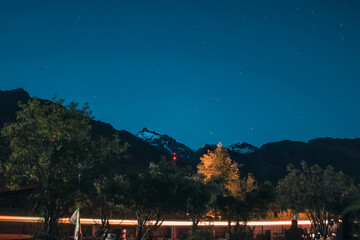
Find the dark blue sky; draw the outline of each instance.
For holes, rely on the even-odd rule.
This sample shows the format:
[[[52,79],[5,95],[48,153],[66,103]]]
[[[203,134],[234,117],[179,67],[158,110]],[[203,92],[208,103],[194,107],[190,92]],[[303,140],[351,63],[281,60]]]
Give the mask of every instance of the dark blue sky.
[[[314,138],[327,136],[345,138],[360,137],[360,0],[322,1],[313,0],[259,1],[255,0],[219,1],[52,1],[6,0],[0,2],[0,90],[7,90],[22,87],[33,96],[50,99],[56,92],[58,97],[81,103],[88,102],[96,119],[110,123],[117,129],[124,129],[134,133],[145,127],[168,135],[193,148],[221,141],[226,145],[240,141],[245,141],[258,146],[268,142],[287,139],[305,141]]]

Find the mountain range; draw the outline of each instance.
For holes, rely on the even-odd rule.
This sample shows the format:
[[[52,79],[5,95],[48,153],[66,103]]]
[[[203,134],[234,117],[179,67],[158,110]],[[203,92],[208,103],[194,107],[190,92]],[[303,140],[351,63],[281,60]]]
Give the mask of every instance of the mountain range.
[[[232,144],[227,147],[232,159],[242,165],[241,172],[244,174],[251,173],[260,181],[267,180],[275,182],[280,178],[286,176],[286,166],[291,163],[298,167],[302,159],[305,160],[309,165],[318,164],[323,167],[330,164],[337,170],[341,170],[346,174],[359,181],[360,177],[358,171],[360,168],[360,138],[348,139],[318,138],[306,142],[302,142],[286,140],[278,142],[274,142],[265,144],[259,148],[245,142]],[[179,165],[189,165],[194,167],[199,163],[201,156],[211,150],[215,149],[216,145],[207,144],[203,147],[197,150],[193,150],[183,144],[178,142],[173,138],[165,134],[161,134],[144,128],[135,135],[125,130],[116,130],[110,124],[95,120],[91,120],[92,132],[93,136],[102,136],[109,137],[116,133],[118,134],[122,142],[127,142],[130,146],[124,155],[119,159],[117,167],[120,172],[144,170],[151,162],[157,162],[163,156],[167,159],[171,160],[174,154]],[[32,97],[22,88],[8,91],[0,91],[0,129],[5,123],[14,122],[16,119],[16,113],[19,109],[18,102],[26,103]]]

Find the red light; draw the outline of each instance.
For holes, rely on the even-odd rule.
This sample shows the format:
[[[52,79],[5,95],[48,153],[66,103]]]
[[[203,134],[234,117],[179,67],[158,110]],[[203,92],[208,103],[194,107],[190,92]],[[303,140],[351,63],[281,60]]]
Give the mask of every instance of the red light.
[[[173,158],[174,161],[177,159],[175,155]]]

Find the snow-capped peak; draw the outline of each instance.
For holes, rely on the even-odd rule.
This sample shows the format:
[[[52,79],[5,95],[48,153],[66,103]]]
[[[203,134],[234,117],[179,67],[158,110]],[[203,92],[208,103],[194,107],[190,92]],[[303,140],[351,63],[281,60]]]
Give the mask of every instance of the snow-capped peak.
[[[139,131],[136,135],[138,137],[144,140],[148,141],[152,141],[156,139],[158,139],[162,136],[161,135],[153,131],[150,131],[146,128],[142,129],[144,130]]]
[[[229,145],[229,149],[236,152],[243,154],[253,153],[253,152],[258,148],[254,146],[245,142],[243,142],[241,143],[239,142],[231,145]]]
[[[146,128],[142,129],[144,130],[139,131],[136,135],[138,137],[154,146],[155,146],[161,149],[169,151],[171,154],[176,153],[180,158],[185,160],[189,160],[194,153],[195,152],[183,144],[179,143],[174,139],[165,134],[164,135],[156,133],[155,131],[151,131]]]

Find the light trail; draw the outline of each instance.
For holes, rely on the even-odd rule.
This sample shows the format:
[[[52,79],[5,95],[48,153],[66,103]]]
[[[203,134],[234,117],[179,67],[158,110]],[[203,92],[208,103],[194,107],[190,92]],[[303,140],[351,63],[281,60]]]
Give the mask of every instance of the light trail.
[[[0,216],[0,222],[5,222],[28,223],[38,223],[42,221],[42,217],[36,217],[14,216]],[[286,221],[251,221],[246,224],[249,226],[274,226],[291,225],[291,220]],[[162,223],[162,226],[192,226],[192,221],[173,221],[169,220]],[[108,221],[112,225],[137,225],[137,220],[128,220],[112,219]],[[228,226],[228,223],[225,221],[217,221],[211,222],[208,221],[204,222],[200,222],[198,226]],[[83,218],[80,219],[81,224],[88,225],[101,224],[101,219]],[[298,221],[298,225],[309,225],[312,223],[308,220],[302,220]],[[68,218],[62,218],[58,222],[68,224],[70,223]],[[150,221],[153,225],[156,221]]]

